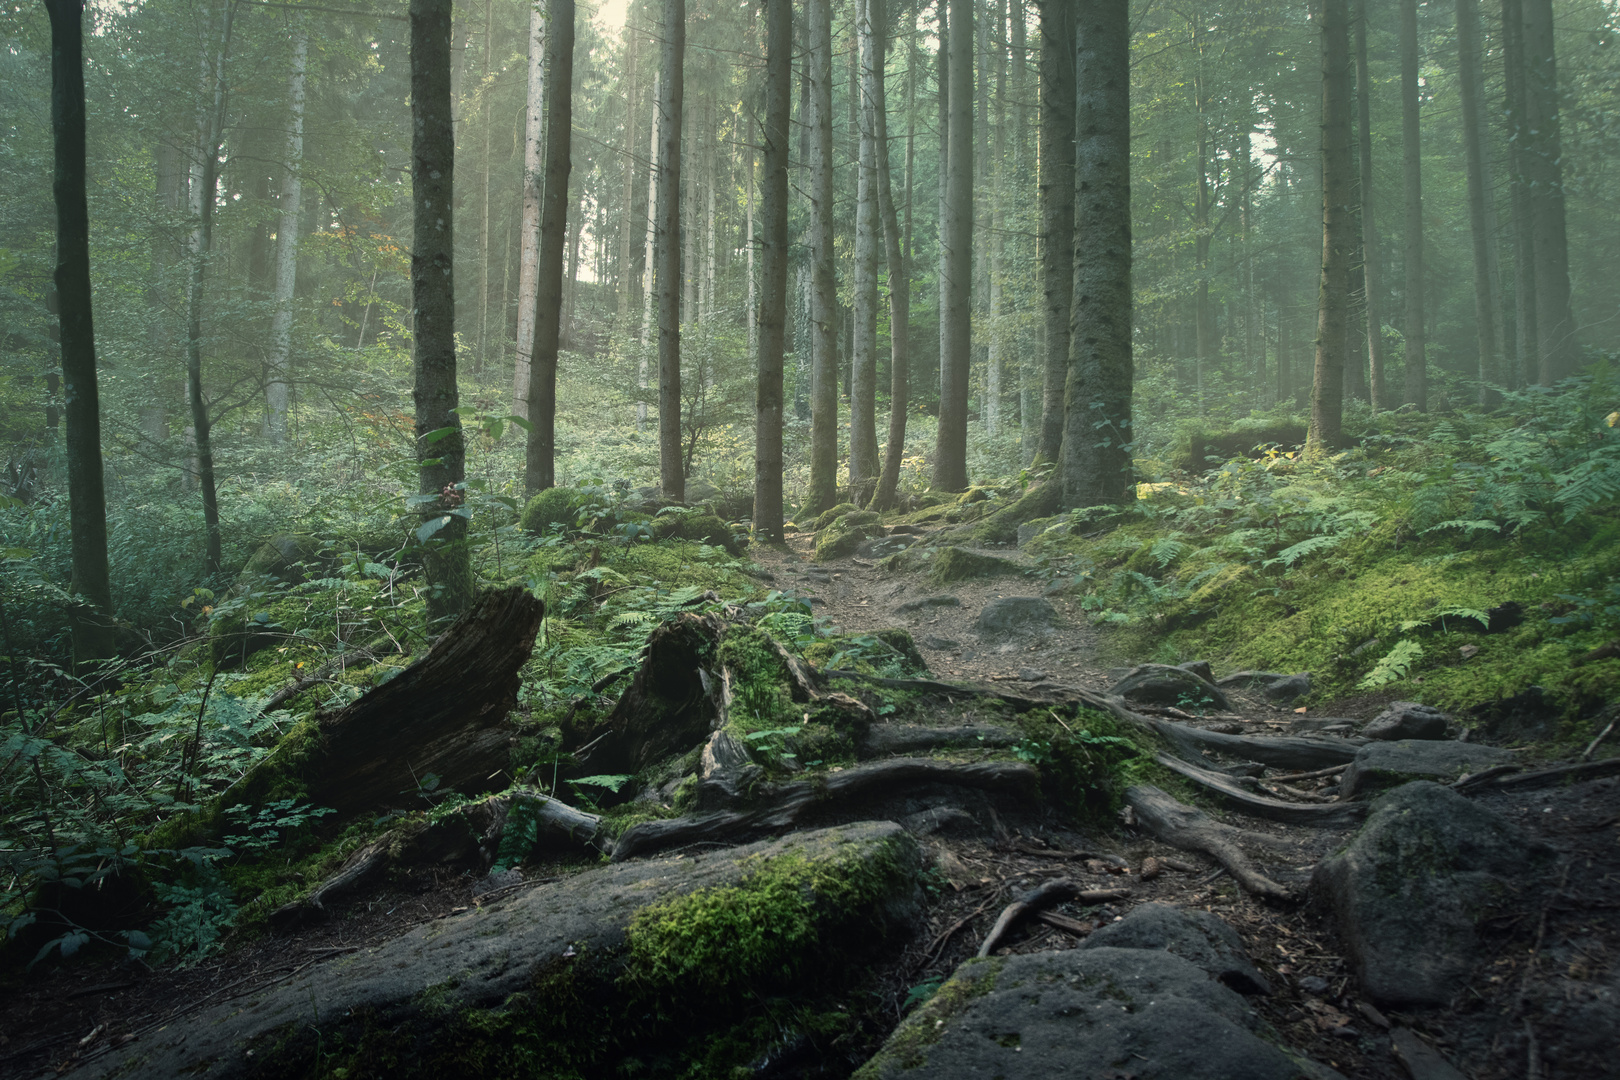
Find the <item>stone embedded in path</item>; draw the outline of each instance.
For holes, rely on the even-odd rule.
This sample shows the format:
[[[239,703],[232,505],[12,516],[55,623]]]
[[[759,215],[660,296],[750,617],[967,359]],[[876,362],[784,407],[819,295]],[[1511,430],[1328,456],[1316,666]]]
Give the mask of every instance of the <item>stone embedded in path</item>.
[[[1414,702],[1398,701],[1392,703],[1363,728],[1361,733],[1367,738],[1388,741],[1407,739],[1420,740],[1445,740],[1449,717],[1439,709]]]
[[[1269,700],[1284,704],[1289,703],[1309,693],[1311,689],[1311,680],[1309,672],[1301,672],[1281,677],[1263,686],[1262,693]]]
[[[1555,856],[1551,848],[1529,840],[1504,817],[1439,784],[1417,780],[1378,798],[1365,825],[1342,852],[1319,863],[1311,884],[1334,914],[1349,964],[1366,994],[1380,1005],[1407,1007],[1444,1005],[1465,988],[1477,964],[1488,955],[1476,929],[1489,915],[1512,910],[1520,891],[1548,872]],[[1402,744],[1374,744],[1368,749]]]
[[[893,555],[910,547],[919,541],[917,537],[906,535],[896,535],[884,537],[878,537],[861,542],[854,551],[856,557],[870,559],[881,559]]]
[[[1161,903],[1146,903],[1135,907],[1119,922],[1106,925],[1084,940],[1079,947],[1085,949],[1102,947],[1164,950],[1194,964],[1227,987],[1244,994],[1270,994],[1270,987],[1248,957],[1241,938],[1228,923],[1208,912]]]
[[[470,1060],[492,1075],[521,1075],[537,1062],[567,1061],[571,1075],[615,1076],[650,1047],[662,1053],[737,1029],[754,1001],[796,987],[782,972],[797,969],[821,979],[859,979],[862,965],[848,962],[850,949],[864,957],[914,921],[920,856],[915,840],[892,822],[863,822],[722,850],[598,867],[427,923],[395,939],[325,962],[142,1035],[137,1042],[81,1067],[76,1075],[126,1080],[324,1075],[336,1060],[351,1063],[353,1076],[441,1077],[461,1074]],[[759,896],[798,897],[785,913],[795,930],[745,948],[736,941],[735,923],[718,914],[727,890],[752,883]],[[636,915],[661,902],[679,902],[701,890],[704,896],[671,911],[683,924],[666,930],[656,918],[633,925]],[[680,974],[681,955],[713,955],[701,975]],[[619,1029],[627,1014],[636,1016],[640,1047]],[[731,994],[734,1005],[701,1011],[717,994]],[[713,984],[703,995],[691,989],[695,976]],[[817,877],[830,887],[809,888]]]
[[[1187,668],[1160,664],[1142,664],[1132,669],[1112,686],[1111,693],[1133,700],[1196,708],[1211,706],[1224,710],[1232,709],[1230,701],[1221,689]]]
[[[951,607],[958,608],[962,606],[959,598],[952,595],[938,595],[905,602],[896,607],[896,612],[904,614],[931,608]]]
[[[1037,634],[1050,629],[1056,618],[1056,610],[1050,602],[1040,597],[1006,597],[991,601],[982,608],[977,623],[979,631],[984,635]]]
[[[1418,779],[1454,781],[1466,773],[1472,773],[1513,761],[1512,752],[1486,745],[1448,741],[1401,740],[1372,742],[1359,748],[1341,780],[1341,797],[1347,799]]]

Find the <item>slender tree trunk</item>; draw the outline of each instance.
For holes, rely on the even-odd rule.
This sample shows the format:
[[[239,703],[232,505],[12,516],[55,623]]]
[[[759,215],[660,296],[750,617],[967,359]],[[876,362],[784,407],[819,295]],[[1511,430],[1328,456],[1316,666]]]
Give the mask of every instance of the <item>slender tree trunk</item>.
[[[1535,236],[1534,257],[1538,371],[1540,384],[1547,387],[1575,374],[1581,360],[1571,305],[1554,32],[1551,0],[1522,0],[1525,122],[1528,136],[1520,158],[1527,182],[1530,214]]]
[[[1512,386],[1539,380],[1535,257],[1536,237],[1531,205],[1529,183],[1525,170],[1530,136],[1526,119],[1523,0],[1503,0],[1502,10],[1505,105],[1508,133],[1511,214],[1514,242],[1514,290],[1516,362]]]
[[[65,412],[71,548],[71,591],[77,600],[70,616],[75,667],[114,654],[105,502],[89,260],[86,182],[86,117],[83,73],[82,0],[48,0],[46,6],[52,33],[52,124],[54,140],[53,191],[57,217],[57,264],[54,277],[58,305]]]
[[[989,183],[990,201],[986,242],[988,273],[986,379],[986,434],[999,435],[1004,429],[1004,388],[1008,331],[1002,320],[1004,299],[1003,264],[1005,205],[1007,193],[1006,142],[1006,89],[1005,4],[998,0],[994,9],[995,24],[989,36],[993,52],[992,64],[995,83],[992,118],[988,118],[993,131]]]
[[[1074,7],[1065,0],[1041,0],[1040,127],[1039,196],[1042,222],[1041,261],[1045,307],[1045,355],[1040,439],[1038,461],[1058,462],[1065,420],[1064,395],[1068,368],[1070,319],[1073,301],[1074,249],[1074,168],[1075,132]]]
[[[1482,29],[1477,0],[1457,0],[1456,10],[1460,84],[1467,177],[1470,231],[1473,243],[1476,336],[1478,355],[1478,401],[1483,407],[1493,402],[1491,385],[1500,381],[1499,332],[1499,298],[1493,289],[1491,248],[1496,240],[1487,227],[1486,202],[1493,197],[1484,140],[1482,60]]]
[[[221,539],[211,440],[211,422],[201,380],[202,342],[201,318],[206,266],[211,253],[213,213],[218,175],[218,160],[223,138],[226,103],[225,66],[229,51],[235,8],[235,0],[227,0],[222,20],[221,41],[213,66],[213,102],[200,151],[199,189],[193,201],[199,210],[192,242],[192,255],[187,308],[187,381],[199,484],[202,497],[206,536],[204,569],[211,576],[221,569]]]
[[[1371,81],[1367,53],[1367,0],[1357,0],[1355,16],[1355,53],[1358,119],[1360,204],[1363,258],[1363,274],[1370,404],[1374,413],[1387,408],[1387,393],[1385,385],[1382,321],[1382,289],[1380,243],[1376,223],[1373,200],[1372,144],[1370,120]]]
[[[1065,507],[1119,504],[1134,498],[1131,454],[1133,389],[1130,190],[1130,29],[1128,0],[1098,0],[1077,9],[1077,83],[1075,185],[1074,300],[1061,472]]]
[[[811,321],[813,369],[810,478],[804,513],[815,514],[837,503],[838,425],[838,312],[834,261],[833,151],[831,10],[829,0],[806,0],[808,47],[807,67],[810,84],[810,115],[806,121],[810,131],[810,241],[812,265]]]
[[[705,163],[704,260],[702,288],[701,316],[707,318],[712,315],[715,306],[717,237],[715,208],[716,194],[716,160],[719,156],[714,103],[711,97],[705,104]]]
[[[662,105],[662,74],[657,73],[653,85],[653,113],[649,127],[649,159],[646,226],[644,239],[642,297],[643,306],[638,367],[637,431],[644,431],[647,419],[647,392],[649,385],[649,363],[652,352],[651,336],[654,319],[654,309],[658,208],[659,170],[655,163],[658,156],[659,116]]]
[[[908,254],[902,244],[902,235],[892,191],[890,157],[888,148],[884,29],[888,26],[884,0],[867,0],[870,16],[878,34],[871,103],[876,134],[879,207],[882,218],[888,279],[891,357],[891,403],[887,444],[880,480],[873,504],[876,509],[890,509],[895,503],[900,464],[903,457],[909,398],[909,335],[910,291]],[[910,87],[910,66],[908,61],[908,98]]]
[[[1349,301],[1349,271],[1355,247],[1352,193],[1350,66],[1348,0],[1323,0],[1321,26],[1323,127],[1322,143],[1323,257],[1318,302],[1318,325],[1308,449],[1318,452],[1335,450],[1342,443],[1342,399]]]
[[[783,502],[783,384],[788,260],[788,180],[792,71],[792,0],[765,0],[767,56],[759,244],[760,256],[756,413],[756,453],[753,520],[756,538],[779,543],[783,536],[784,513]]]
[[[879,249],[882,226],[878,203],[876,121],[873,105],[876,95],[875,77],[879,51],[874,39],[881,30],[875,26],[869,0],[856,0],[858,66],[860,71],[857,197],[853,307],[853,334],[850,424],[850,499],[861,506],[871,499],[879,473],[876,427],[876,381]]]
[[[948,156],[942,315],[941,398],[932,488],[946,492],[963,491],[968,485],[966,444],[971,338],[973,242],[973,195],[974,17],[972,0],[950,0]]]
[[[544,9],[536,1],[530,8],[522,207],[516,344],[512,412],[527,420],[533,355],[535,342],[544,158],[544,116],[545,102],[544,55],[546,43]]]
[[[627,326],[634,295],[632,273],[633,207],[637,171],[635,153],[637,141],[638,97],[638,40],[631,17],[627,14],[624,33],[625,72],[624,77],[625,95],[624,174],[622,201],[622,215],[618,232],[618,310],[623,324]]]
[[[659,96],[657,219],[657,252],[660,480],[664,499],[684,503],[685,479],[682,454],[681,337],[681,144],[684,86],[685,0],[665,0]]]
[[[548,104],[545,139],[544,177],[537,272],[534,344],[526,415],[530,424],[526,439],[525,488],[530,496],[555,485],[555,419],[557,371],[564,300],[564,258],[568,232],[569,180],[571,169],[571,98],[575,12],[574,0],[548,0],[545,69],[545,94]]]
[[[418,503],[424,522],[417,535],[422,542],[429,630],[467,609],[476,590],[467,545],[463,427],[456,412],[459,402],[454,332],[454,147],[450,88],[452,0],[410,0],[411,65],[413,241],[411,259],[412,298],[414,311],[414,373],[415,435],[419,467]]]
[[[1195,70],[1192,82],[1196,161],[1194,220],[1195,294],[1194,318],[1195,328],[1195,372],[1197,408],[1201,415],[1204,411],[1206,374],[1215,357],[1214,323],[1209,294],[1209,259],[1211,244],[1208,116],[1203,64],[1204,36],[1202,25],[1195,16],[1192,33]]]
[[[949,97],[950,33],[948,13],[949,0],[937,0],[939,47],[936,56],[938,155],[936,179],[938,270],[937,268],[939,331],[937,377],[935,381],[940,409],[944,408],[945,362],[951,324],[947,267],[950,261],[949,162],[949,142],[950,128]]]
[[[271,353],[266,393],[269,438],[272,445],[282,445],[286,440],[288,402],[291,366],[291,344],[301,213],[301,180],[308,31],[301,18],[295,31],[293,65],[288,83],[290,120],[285,155],[285,176],[281,192],[281,210],[277,231],[274,279],[274,311],[271,330]]]
[[[1405,401],[1416,405],[1419,411],[1427,411],[1427,385],[1424,312],[1423,219],[1421,168],[1422,157],[1419,92],[1419,45],[1417,33],[1417,0],[1399,0],[1403,137],[1405,304],[1404,327]]]

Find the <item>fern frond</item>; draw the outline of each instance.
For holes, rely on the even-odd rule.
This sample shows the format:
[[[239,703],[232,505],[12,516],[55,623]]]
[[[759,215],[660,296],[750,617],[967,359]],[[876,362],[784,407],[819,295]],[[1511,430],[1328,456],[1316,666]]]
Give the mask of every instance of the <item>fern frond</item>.
[[[1423,648],[1415,642],[1403,639],[1397,642],[1390,652],[1380,659],[1368,673],[1357,685],[1361,690],[1372,690],[1407,677],[1412,668],[1423,655]]]
[[[1335,535],[1319,535],[1305,539],[1286,548],[1270,559],[1263,562],[1261,567],[1267,567],[1280,563],[1286,567],[1291,567],[1306,557],[1329,549],[1335,546],[1341,541],[1342,537]]]

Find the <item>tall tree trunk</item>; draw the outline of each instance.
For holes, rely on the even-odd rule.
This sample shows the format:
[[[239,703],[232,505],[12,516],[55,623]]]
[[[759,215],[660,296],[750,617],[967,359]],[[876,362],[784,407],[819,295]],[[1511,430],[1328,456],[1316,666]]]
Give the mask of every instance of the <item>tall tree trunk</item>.
[[[684,86],[685,0],[665,0],[659,96],[657,218],[657,250],[659,417],[660,484],[664,499],[684,503],[685,491],[681,433],[682,414],[680,333],[681,301],[681,145]]]
[[[1369,395],[1372,411],[1377,412],[1387,408],[1387,393],[1385,385],[1382,321],[1382,289],[1380,244],[1373,204],[1372,144],[1370,118],[1371,80],[1369,70],[1367,46],[1367,0],[1357,0],[1355,15],[1355,43],[1359,152],[1359,199],[1362,231],[1364,308],[1367,331],[1367,348]]]
[[[1004,296],[1002,263],[1003,253],[1004,206],[1006,195],[1006,83],[1005,4],[998,0],[994,9],[995,24],[989,36],[993,51],[992,65],[995,83],[992,117],[987,118],[993,130],[989,182],[990,203],[988,216],[989,228],[985,238],[988,272],[986,378],[986,434],[999,435],[1005,427],[1003,406],[1007,332],[1002,320]]]
[[[785,343],[788,252],[788,180],[792,71],[792,0],[765,0],[767,52],[760,217],[760,263],[756,411],[756,452],[753,521],[757,539],[778,543],[783,537],[784,512],[783,503],[783,376]]]
[[[417,538],[422,541],[427,625],[431,630],[467,609],[476,590],[468,552],[463,433],[457,410],[459,401],[454,333],[454,148],[450,83],[452,0],[410,0],[411,65],[413,242],[410,260],[414,322],[413,391],[419,476],[417,503],[424,519]]]
[[[557,370],[563,309],[564,256],[568,233],[569,179],[571,168],[571,98],[575,11],[575,0],[548,0],[545,69],[547,109],[542,204],[537,272],[534,343],[527,409],[529,424],[526,443],[525,488],[530,496],[555,485],[555,418]]]
[[[512,413],[527,419],[536,326],[537,296],[544,158],[545,34],[545,13],[539,2],[531,4],[529,22],[521,228],[518,296],[518,317],[512,405]]]
[[[112,612],[89,258],[86,183],[86,117],[83,73],[82,0],[46,0],[52,38],[52,124],[54,140],[53,190],[57,220],[57,264],[54,276],[59,322],[65,407],[71,550],[71,593],[78,599],[70,616],[75,666],[113,655],[115,647],[111,617]]]
[[[1508,150],[1510,181],[1510,205],[1514,244],[1513,260],[1516,364],[1512,380],[1514,386],[1539,379],[1535,258],[1536,236],[1525,164],[1530,136],[1526,119],[1523,0],[1502,0],[1502,11],[1505,107],[1508,131]]]
[[[483,52],[483,70],[480,85],[479,98],[482,108],[482,137],[479,259],[478,326],[477,346],[475,354],[475,373],[482,373],[487,362],[489,346],[490,289],[491,151],[492,130],[490,92],[493,21],[493,0],[485,0]]]
[[[1336,450],[1342,441],[1343,370],[1345,361],[1349,300],[1349,271],[1355,247],[1352,195],[1350,64],[1348,0],[1323,0],[1321,28],[1322,72],[1322,152],[1323,256],[1318,301],[1318,325],[1308,449],[1315,452]]]
[[[878,477],[879,467],[875,416],[878,295],[878,258],[882,226],[878,203],[876,121],[873,105],[876,94],[875,78],[879,52],[874,39],[881,29],[876,26],[868,0],[856,0],[858,66],[860,70],[857,199],[854,272],[852,374],[850,388],[850,499],[861,506],[870,500]]]
[[[941,395],[937,442],[931,486],[937,491],[956,492],[968,487],[966,444],[971,337],[973,242],[973,195],[974,17],[972,0],[950,0],[948,120],[948,155],[942,311]]]
[[[204,568],[208,575],[218,574],[221,567],[221,538],[211,441],[211,422],[201,380],[202,338],[201,321],[206,265],[211,254],[212,222],[218,175],[218,160],[223,138],[226,103],[225,66],[229,51],[236,0],[227,0],[223,10],[220,47],[214,59],[212,104],[200,150],[200,174],[194,200],[198,213],[192,240],[192,254],[187,307],[187,379],[198,480],[202,498],[206,536]]]
[[[949,139],[950,129],[949,96],[950,33],[948,11],[949,0],[937,0],[938,46],[936,61],[938,157],[936,176],[936,212],[938,264],[937,273],[938,294],[937,299],[939,338],[937,353],[938,365],[935,382],[939,405],[943,409],[945,380],[945,359],[951,324],[947,267],[950,259],[949,164]]]
[[[635,151],[637,139],[638,99],[638,40],[632,19],[627,12],[624,32],[625,36],[625,118],[622,211],[618,233],[618,292],[617,307],[622,323],[627,326],[635,292],[631,275],[633,228],[633,208],[637,170]]]
[[[182,252],[172,233],[173,224],[181,219],[186,205],[186,171],[182,154],[178,146],[165,137],[154,148],[156,208],[161,226],[154,231],[150,281],[147,290],[147,302],[154,312],[164,309],[172,302],[169,290],[171,272]],[[172,388],[170,381],[153,372],[143,379],[145,401],[140,410],[142,430],[153,443],[163,443],[169,434],[168,404]],[[172,355],[174,348],[173,326],[167,318],[153,318],[148,323],[148,341],[154,358]],[[58,376],[54,372],[48,377],[52,384],[49,428],[54,432],[54,384]]]
[[[1064,396],[1068,367],[1074,267],[1074,172],[1075,130],[1074,7],[1065,0],[1041,0],[1040,117],[1039,199],[1041,206],[1041,262],[1045,308],[1045,357],[1038,461],[1057,462],[1060,454],[1065,417]]]
[[[1482,74],[1482,31],[1478,0],[1457,0],[1456,10],[1460,84],[1467,177],[1470,231],[1473,243],[1476,338],[1478,353],[1478,402],[1483,406],[1493,403],[1492,384],[1500,382],[1500,299],[1494,284],[1494,260],[1490,254],[1496,240],[1487,223],[1486,203],[1495,197],[1485,153],[1484,93]]]
[[[1403,145],[1405,301],[1404,335],[1405,401],[1425,412],[1427,408],[1427,384],[1424,313],[1423,218],[1421,171],[1422,158],[1419,91],[1419,45],[1417,33],[1417,0],[1400,0],[1400,51]]]
[[[808,40],[807,70],[810,83],[810,115],[806,121],[810,131],[810,242],[812,266],[811,320],[813,369],[810,478],[804,513],[818,513],[837,503],[838,425],[838,312],[834,261],[833,150],[831,12],[829,0],[806,0]]]
[[[1074,261],[1075,271],[1070,363],[1061,467],[1064,506],[1079,507],[1124,503],[1134,497],[1131,454],[1133,389],[1130,190],[1130,29],[1128,0],[1095,0],[1077,9],[1077,79]]]
[[[1520,158],[1529,191],[1529,208],[1535,236],[1534,259],[1538,375],[1544,387],[1574,375],[1581,361],[1571,305],[1554,32],[1551,0],[1522,0],[1525,121],[1528,136]]]
[[[887,445],[873,507],[886,510],[895,504],[900,463],[903,458],[909,396],[909,331],[910,291],[908,254],[902,244],[902,235],[892,190],[890,156],[888,148],[884,32],[888,24],[884,0],[867,0],[871,20],[878,32],[871,101],[876,135],[879,207],[882,219],[888,280],[891,354],[891,404]],[[908,99],[912,84],[910,63],[908,59]],[[908,139],[908,176],[910,149]]]
[[[647,419],[647,392],[649,385],[649,361],[652,353],[651,336],[654,319],[656,256],[658,217],[659,170],[656,164],[660,131],[659,117],[662,106],[662,74],[657,73],[653,85],[653,113],[649,127],[649,158],[646,224],[642,265],[643,277],[641,289],[643,305],[638,367],[637,431],[644,431]]]
[[[1209,165],[1208,98],[1205,86],[1204,61],[1204,30],[1195,13],[1192,29],[1193,61],[1196,66],[1192,83],[1196,162],[1194,213],[1195,300],[1194,310],[1196,403],[1199,414],[1204,412],[1206,374],[1215,358],[1215,329],[1209,294],[1209,260],[1211,241]]]
[[[282,445],[286,438],[291,359],[291,343],[301,215],[301,182],[308,30],[301,18],[295,30],[293,64],[288,83],[290,120],[285,153],[285,174],[281,189],[281,210],[277,230],[274,279],[274,312],[271,329],[271,352],[266,390],[269,438],[272,445]]]

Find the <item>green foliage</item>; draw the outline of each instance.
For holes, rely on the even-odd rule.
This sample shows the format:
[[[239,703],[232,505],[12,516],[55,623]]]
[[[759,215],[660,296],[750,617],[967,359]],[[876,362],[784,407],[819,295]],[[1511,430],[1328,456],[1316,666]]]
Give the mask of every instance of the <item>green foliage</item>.
[[[571,488],[551,487],[533,496],[524,507],[519,523],[526,532],[537,535],[544,535],[556,528],[573,528],[580,502],[579,493]]]
[[[1368,690],[1376,689],[1407,677],[1418,660],[1422,658],[1424,651],[1419,643],[1409,640],[1401,640],[1384,656],[1378,660],[1374,666],[1357,684],[1357,689]]]

